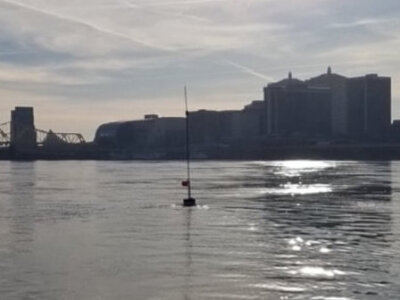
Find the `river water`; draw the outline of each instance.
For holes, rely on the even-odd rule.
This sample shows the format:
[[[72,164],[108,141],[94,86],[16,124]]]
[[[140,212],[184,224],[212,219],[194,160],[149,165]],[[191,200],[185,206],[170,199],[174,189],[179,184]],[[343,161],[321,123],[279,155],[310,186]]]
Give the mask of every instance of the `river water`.
[[[153,299],[326,299],[333,300],[356,299],[399,299],[400,291],[400,162],[263,161],[231,162],[193,162],[193,192],[200,206],[191,209],[179,206],[186,191],[179,184],[185,176],[185,164],[181,162],[110,162],[104,161],[4,162],[0,163],[0,299]]]

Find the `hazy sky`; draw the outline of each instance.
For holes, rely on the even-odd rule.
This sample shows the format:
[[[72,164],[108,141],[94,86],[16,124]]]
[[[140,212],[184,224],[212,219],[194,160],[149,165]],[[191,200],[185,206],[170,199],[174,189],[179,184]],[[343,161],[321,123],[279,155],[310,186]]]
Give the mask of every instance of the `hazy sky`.
[[[262,87],[271,81],[284,78],[291,69],[294,77],[302,79],[325,72],[328,65],[332,66],[334,72],[349,76],[377,73],[392,77],[392,117],[400,118],[400,0],[155,0],[68,0],[0,0],[0,123],[9,120],[9,111],[16,105],[31,105],[35,107],[36,124],[37,128],[66,132],[82,132],[89,141],[99,124],[110,121],[141,118],[145,113],[157,113],[164,116],[183,116],[183,85],[188,86],[191,109],[239,109],[252,100],[262,99]]]

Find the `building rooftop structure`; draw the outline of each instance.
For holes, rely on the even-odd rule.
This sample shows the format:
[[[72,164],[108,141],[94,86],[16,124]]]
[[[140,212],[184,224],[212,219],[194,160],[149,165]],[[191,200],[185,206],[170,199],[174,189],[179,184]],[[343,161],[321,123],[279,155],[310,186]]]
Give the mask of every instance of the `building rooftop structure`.
[[[264,95],[265,107],[267,114],[266,120],[268,135],[275,137],[283,137],[287,138],[298,137],[313,137],[330,136],[331,132],[331,96],[329,87],[314,87],[308,86],[306,82],[293,78],[290,72],[288,78],[282,80],[275,83],[270,83],[264,90]]]
[[[316,84],[318,87],[321,82],[323,82],[324,83],[330,80],[345,80],[348,78],[344,76],[333,72],[331,67],[328,67],[327,72],[314,77],[308,78],[310,79],[305,80],[305,82],[307,85],[311,85]]]
[[[276,87],[289,88],[302,87],[306,86],[306,83],[303,81],[299,79],[295,78],[292,77],[292,73],[290,72],[289,71],[288,77],[279,81],[272,83],[268,84],[268,87]]]

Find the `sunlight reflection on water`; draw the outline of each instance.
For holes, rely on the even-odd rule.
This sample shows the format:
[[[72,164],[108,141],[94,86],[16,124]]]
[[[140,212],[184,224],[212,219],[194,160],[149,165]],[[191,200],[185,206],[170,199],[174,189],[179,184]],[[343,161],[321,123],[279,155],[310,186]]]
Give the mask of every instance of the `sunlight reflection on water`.
[[[308,173],[317,172],[328,168],[332,168],[336,167],[337,163],[335,162],[320,161],[304,160],[295,160],[291,161],[282,161],[274,162],[270,165],[277,169],[275,173],[278,175],[281,175],[289,177],[300,176],[301,174]]]
[[[337,275],[345,275],[346,273],[342,271],[335,269],[329,270],[331,269],[326,269],[322,267],[317,267],[307,266],[296,270],[292,270],[287,273],[289,273],[293,275],[301,275],[306,277],[310,276],[311,277],[333,277]]]
[[[278,188],[264,189],[259,191],[259,193],[271,194],[286,195],[294,195],[298,194],[303,195],[310,194],[327,193],[332,192],[332,187],[326,184],[314,184],[310,185],[304,184],[299,184],[285,183],[287,184],[283,184]]]

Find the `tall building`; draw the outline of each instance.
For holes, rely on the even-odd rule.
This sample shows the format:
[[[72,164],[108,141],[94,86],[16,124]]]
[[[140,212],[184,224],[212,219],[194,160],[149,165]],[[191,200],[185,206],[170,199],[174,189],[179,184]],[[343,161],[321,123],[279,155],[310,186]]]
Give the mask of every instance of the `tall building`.
[[[311,87],[325,87],[331,89],[332,97],[332,133],[337,136],[346,136],[351,138],[364,139],[375,139],[383,138],[388,135],[390,129],[391,117],[391,82],[390,77],[380,77],[376,74],[372,74],[359,77],[349,78],[333,73],[329,67],[327,73],[310,79],[306,81],[307,85]]]
[[[295,136],[300,137],[314,137],[329,136],[331,133],[331,89],[324,87],[310,87],[304,82],[294,78],[289,72],[289,77],[278,82],[269,84],[264,90],[264,98],[266,106],[267,116],[267,131],[269,135],[285,137]]]
[[[11,112],[11,124],[10,128],[11,138],[11,145],[14,149],[21,150],[28,149],[28,150],[36,147],[36,133],[34,123],[34,116],[32,107],[14,107],[16,108]]]
[[[374,139],[383,139],[389,134],[391,122],[391,81],[390,77],[380,77],[376,74],[371,74],[360,77],[350,78],[347,81],[348,113],[348,134],[354,137]]]
[[[333,73],[331,67],[329,67],[326,73],[310,79],[306,81],[306,84],[311,87],[323,87],[331,89],[331,96],[332,100],[331,105],[331,117],[332,125],[331,123],[332,133],[335,136],[343,136],[347,135],[348,120],[347,109],[348,104],[347,91],[347,78],[341,75]]]

